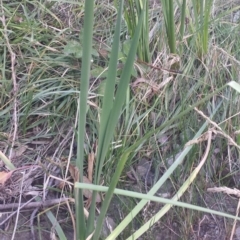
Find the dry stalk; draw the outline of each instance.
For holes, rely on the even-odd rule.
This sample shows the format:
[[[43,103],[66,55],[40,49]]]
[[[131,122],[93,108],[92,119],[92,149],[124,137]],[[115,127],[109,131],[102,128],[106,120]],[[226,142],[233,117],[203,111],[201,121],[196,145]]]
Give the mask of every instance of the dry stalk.
[[[213,121],[208,117],[201,111],[196,108],[194,108],[197,113],[198,111],[198,115],[199,114],[211,124],[217,129],[219,130],[212,130],[214,133],[219,134],[223,136],[227,139],[228,139],[229,143],[234,146],[238,148],[240,151],[240,147],[230,136],[223,132],[223,131],[216,122]]]
[[[4,204],[0,204],[0,211],[2,212],[11,210],[21,208],[19,209],[24,209],[41,208],[45,208],[49,207],[53,205],[60,204],[67,201],[74,202],[74,199],[72,198],[67,198],[65,197],[57,199],[52,199],[43,201],[35,202],[30,202],[33,201],[35,197],[29,201],[25,203],[14,203]],[[0,223],[0,227],[2,224],[3,223]]]
[[[239,198],[238,205],[236,211],[236,217],[238,217],[240,208],[240,190],[236,189],[237,188],[232,189],[227,187],[216,187],[212,188],[208,188],[207,191],[210,192],[222,192],[229,195],[234,195]],[[233,238],[234,233],[235,233],[236,224],[236,220],[235,218],[233,225],[231,233],[230,240],[234,239]]]

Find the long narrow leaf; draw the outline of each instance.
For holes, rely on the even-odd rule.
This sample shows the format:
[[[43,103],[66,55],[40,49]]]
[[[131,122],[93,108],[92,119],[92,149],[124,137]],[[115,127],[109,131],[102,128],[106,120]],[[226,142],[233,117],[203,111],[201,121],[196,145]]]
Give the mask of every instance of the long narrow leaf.
[[[118,56],[118,52],[120,43],[121,23],[123,7],[123,0],[119,5],[117,21],[115,31],[113,45],[111,53],[110,60],[106,82],[104,95],[103,102],[103,107],[100,120],[99,140],[98,147],[96,162],[95,174],[94,183],[98,185],[104,161],[108,149],[106,146],[104,150],[104,144],[108,127],[109,116],[110,116],[113,106],[113,100],[115,88],[115,83],[117,72]],[[91,208],[90,209],[90,213],[87,226],[88,234],[92,232],[94,227],[95,213],[95,206],[96,192],[93,192]]]
[[[89,83],[90,70],[91,58],[92,42],[93,28],[93,23],[94,15],[93,17],[94,4],[94,0],[85,0],[85,12],[84,19],[83,42],[83,57],[84,61],[82,61],[81,74],[80,97],[80,111],[78,122],[78,141],[77,158],[76,165],[79,171],[80,175],[80,180],[82,183],[83,173],[84,151],[85,128],[86,122],[87,102]],[[84,206],[82,190],[76,188],[75,195],[76,213],[77,235],[77,239],[85,240],[86,234],[86,229],[84,213]]]
[[[175,28],[174,17],[173,0],[164,0],[160,1],[162,2],[164,18],[165,25],[168,41],[171,54],[172,53],[176,53],[176,43]]]
[[[209,21],[210,13],[212,5],[212,0],[207,0],[209,1],[205,1],[204,17],[203,28],[203,50],[205,54],[208,52],[208,37],[209,25]]]
[[[228,85],[232,88],[236,90],[236,91],[240,93],[240,84],[234,81],[232,81],[227,84]]]
[[[148,196],[150,195],[131,191],[119,189],[116,188],[114,191],[115,194],[118,194],[135,198],[143,199],[156,202],[168,204],[181,207],[190,209],[200,211],[225,217],[232,219],[236,219],[240,221],[240,217],[236,217],[236,216],[210,209],[209,209],[186,203],[164,198],[153,196]],[[104,186],[96,185],[81,183],[75,183],[75,188],[87,189],[92,190],[98,191],[107,192],[109,188]]]
[[[53,226],[54,226],[60,240],[67,240],[67,239],[59,223],[58,224],[58,220],[55,217],[51,211],[47,211],[46,214],[48,218],[51,222]]]
[[[117,74],[117,70],[116,72],[118,61],[118,51],[120,43],[121,23],[122,14],[123,8],[123,1],[121,1],[119,8],[117,22],[115,31],[113,44],[111,54],[110,61],[108,69],[108,75],[106,81],[106,85],[104,93],[103,104],[103,105],[100,122],[99,144],[98,147],[99,149],[97,158],[102,155],[102,145],[104,141],[106,131],[108,127],[108,122],[113,105],[113,100],[115,89],[115,82]],[[100,176],[100,170],[102,166],[102,162],[98,161],[96,166],[97,172],[96,170],[97,176],[96,181],[94,181],[98,183]]]
[[[134,37],[132,41],[130,50],[128,55],[127,60],[124,66],[123,72],[121,76],[113,107],[111,113],[110,119],[109,119],[107,132],[105,136],[105,144],[104,149],[107,149],[107,147],[113,135],[114,129],[116,125],[120,115],[123,104],[124,104],[126,93],[130,79],[134,61],[135,59],[138,42],[141,29],[141,25],[143,20],[144,11],[143,11],[139,20],[138,24]]]
[[[102,158],[104,159],[109,146],[110,141],[113,136],[114,130],[121,112],[124,103],[127,90],[130,79],[133,66],[136,54],[137,48],[138,43],[141,31],[143,18],[145,9],[144,8],[138,22],[138,25],[135,32],[134,37],[132,40],[131,46],[120,80],[115,99],[108,123],[108,127],[106,130],[102,152]],[[102,206],[100,215],[98,219],[96,229],[94,235],[93,240],[97,240],[99,238],[102,226],[104,219],[106,213],[110,202],[113,195],[113,192],[117,184],[125,162],[120,160],[118,167],[117,167],[108,191],[106,195]]]
[[[182,41],[184,33],[185,20],[186,10],[186,0],[183,0],[182,6],[181,9],[181,17],[180,32],[180,41]]]

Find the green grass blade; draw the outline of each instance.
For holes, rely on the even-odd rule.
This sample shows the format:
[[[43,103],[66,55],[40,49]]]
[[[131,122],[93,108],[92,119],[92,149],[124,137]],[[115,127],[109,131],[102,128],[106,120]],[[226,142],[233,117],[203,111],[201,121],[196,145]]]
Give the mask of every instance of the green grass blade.
[[[195,19],[194,18],[195,29],[199,29],[199,18],[198,20],[199,14],[199,6],[198,8],[199,3],[198,2],[200,1],[196,0],[198,1],[194,0],[192,0],[192,3],[194,15]]]
[[[169,48],[171,53],[176,53],[176,43],[175,28],[174,15],[173,0],[162,0],[162,4],[163,8],[164,18],[166,30],[168,40]]]
[[[99,142],[98,149],[99,147],[98,155],[101,156],[102,154],[102,146],[108,126],[108,121],[113,107],[113,103],[115,87],[115,82],[117,73],[116,68],[117,70],[118,58],[118,51],[120,44],[121,23],[123,7],[123,2],[122,0],[120,6],[119,4],[119,9],[117,21],[114,38],[111,54],[110,61],[108,69],[108,75],[106,81],[105,92],[104,90],[103,106],[101,115],[99,137]],[[102,161],[98,161],[96,165],[96,170],[97,168],[96,174],[101,173],[101,169],[102,165],[99,163]],[[97,175],[95,182],[96,183],[98,183],[100,176],[101,175]]]
[[[58,222],[58,221],[55,217],[51,211],[47,211],[46,214],[48,218],[51,222],[52,224],[55,228],[57,233],[60,240],[67,240],[67,239],[61,227]]]
[[[204,212],[217,215],[220,216],[227,217],[227,218],[240,220],[240,217],[238,217],[223,212],[219,212],[214,210],[208,209],[194,205],[169,199],[153,196],[148,196],[150,195],[131,191],[119,189],[116,188],[114,191],[115,194],[119,194],[125,196],[136,198],[143,199],[156,202],[168,204],[181,207]],[[96,191],[107,192],[109,188],[104,186],[90,184],[80,183],[75,183],[75,188],[87,189]]]
[[[184,33],[185,20],[186,10],[186,0],[183,0],[183,2],[181,8],[181,17],[180,32],[180,41],[182,41]]]
[[[8,158],[4,155],[2,151],[0,151],[0,158],[8,168],[10,170],[15,170],[16,168]]]
[[[142,37],[141,38],[143,42],[143,51],[142,49],[144,56],[143,61],[148,62],[150,61],[151,57],[150,57],[149,40],[149,35],[148,37],[149,29],[149,12],[148,1],[145,1],[145,11],[143,24],[143,28],[141,33]]]
[[[169,31],[168,29],[169,33],[168,40],[169,40],[171,53],[176,53],[176,41],[175,30],[174,13],[173,4],[173,0],[169,0]]]
[[[150,61],[149,38],[148,36],[149,30],[149,16],[148,5],[148,1],[144,1],[140,0],[136,1],[137,0],[128,0],[126,6],[124,10],[124,17],[127,24],[129,35],[133,38],[136,27],[143,8],[145,8],[144,15],[144,19],[142,23],[142,30],[137,49],[137,55],[139,59],[143,61],[148,62]]]
[[[126,153],[120,160],[118,164],[115,172],[112,178],[112,180],[105,197],[101,210],[97,223],[95,233],[93,240],[97,240],[99,238],[103,223],[107,210],[113,195],[115,189],[121,174],[121,173],[128,158],[129,153]]]
[[[83,58],[81,70],[81,75],[80,98],[80,111],[78,122],[78,136],[77,140],[78,144],[76,165],[79,171],[80,175],[80,181],[82,181],[83,175],[84,150],[85,128],[86,123],[87,101],[89,84],[90,72],[91,56],[92,46],[93,24],[94,14],[93,16],[94,4],[94,0],[86,0],[85,3],[84,27],[83,34]],[[83,195],[81,190],[76,190],[75,193],[76,215],[76,219],[77,239],[85,240],[86,228],[85,224],[84,209]]]
[[[108,144],[110,143],[110,139],[112,138],[114,130],[121,112],[122,107],[125,101],[126,92],[127,90],[130,79],[133,66],[136,54],[137,47],[141,29],[141,23],[142,25],[144,10],[143,12],[139,20],[139,21],[134,37],[132,41],[130,50],[128,55],[127,60],[124,66],[123,72],[121,76],[120,81],[116,95],[116,96],[111,114],[108,124],[108,131],[106,135],[105,142],[106,143],[105,147],[107,148]]]
[[[203,50],[205,54],[208,52],[208,39],[209,23],[209,19],[210,15],[211,7],[213,3],[212,0],[207,0],[209,1],[205,1],[204,12],[203,30]]]
[[[240,93],[240,84],[236,83],[238,82],[232,81],[228,83],[229,84],[226,84],[235,90]]]

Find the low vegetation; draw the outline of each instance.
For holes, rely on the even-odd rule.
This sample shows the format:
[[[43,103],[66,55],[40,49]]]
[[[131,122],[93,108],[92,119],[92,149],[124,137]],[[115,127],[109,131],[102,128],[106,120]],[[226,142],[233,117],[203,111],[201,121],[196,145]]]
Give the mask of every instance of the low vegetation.
[[[240,171],[239,156],[240,143],[239,132],[239,47],[240,43],[239,32],[240,12],[239,1],[159,0],[92,1],[7,1],[1,0],[1,32],[0,119],[0,213],[0,235],[2,239],[108,239],[236,239],[240,239],[240,226],[238,222],[239,175]]]

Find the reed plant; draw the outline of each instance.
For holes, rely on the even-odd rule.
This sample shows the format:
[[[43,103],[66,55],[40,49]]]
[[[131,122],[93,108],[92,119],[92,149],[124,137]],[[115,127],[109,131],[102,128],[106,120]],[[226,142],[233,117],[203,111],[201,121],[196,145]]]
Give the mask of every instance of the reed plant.
[[[105,187],[100,186],[100,179],[102,172],[105,159],[110,147],[116,125],[121,114],[123,105],[125,101],[128,87],[135,58],[139,44],[139,39],[143,30],[143,22],[146,15],[146,2],[142,2],[142,7],[138,7],[138,17],[136,23],[136,28],[132,36],[131,46],[127,58],[122,74],[118,83],[116,84],[117,69],[120,40],[121,25],[124,1],[120,1],[116,23],[114,37],[104,94],[100,120],[98,140],[98,147],[95,168],[94,180],[92,185],[82,183],[84,156],[84,140],[86,125],[87,95],[89,82],[89,75],[91,64],[90,58],[91,54],[91,45],[93,22],[94,1],[86,0],[85,7],[83,54],[80,88],[80,111],[78,129],[78,154],[77,165],[79,169],[80,177],[80,182],[75,184],[76,217],[77,223],[77,239],[81,240],[90,239],[99,240],[104,219],[112,197],[114,193],[138,198],[142,199],[139,203],[108,237],[108,240],[116,239],[119,235],[127,226],[146,204],[148,200],[157,201],[166,204],[149,222],[145,224],[135,233],[131,235],[128,239],[136,239],[150,228],[154,223],[165,215],[173,205],[175,205],[232,218],[236,217],[216,211],[184,203],[178,201],[181,195],[187,190],[198,174],[205,161],[210,149],[205,154],[204,160],[199,163],[197,168],[193,171],[174,197],[170,200],[159,198],[153,196],[166,180],[170,177],[192,148],[192,145],[187,147],[166,172],[147,194],[140,194],[116,189],[120,177],[123,169],[130,155],[134,153],[138,148],[154,134],[170,127],[172,123],[181,117],[185,116],[196,107],[208,101],[209,99],[220,91],[228,87],[228,85],[223,86],[190,107],[181,112],[177,111],[170,119],[159,127],[151,131],[133,144],[121,155],[109,186]],[[176,42],[174,30],[173,1],[162,1],[165,9],[164,15],[166,27],[169,31],[168,35],[169,45],[172,53],[176,51]],[[84,203],[81,189],[89,189],[93,190],[93,194],[88,219],[84,218]],[[98,191],[107,191],[100,210],[100,214],[96,221],[95,215],[96,207],[96,197]],[[207,126],[205,122],[193,139],[197,139],[204,131]],[[217,112],[222,103],[220,102],[213,112],[211,118]],[[207,27],[203,23],[208,24],[208,18],[204,18],[202,27]],[[204,52],[207,38],[205,38],[203,48]],[[235,83],[231,82],[229,85],[236,87]],[[209,13],[209,8],[206,8],[206,12]],[[115,94],[115,88],[117,84],[117,89]],[[131,13],[134,15],[134,8]],[[211,142],[211,135],[210,140],[209,145]]]
[[[192,0],[190,5],[189,3],[189,5],[187,17],[189,20],[189,25],[191,30],[194,43],[192,46],[195,46],[196,50],[195,51],[200,59],[205,56],[208,52],[209,40],[209,32],[210,28],[209,28],[211,21],[210,16],[211,18],[211,11],[213,3],[213,0],[206,1],[202,1]]]
[[[124,68],[117,87],[116,95],[114,96],[117,72],[118,56],[120,41],[121,25],[123,9],[123,1],[120,1],[113,43],[108,70],[108,73],[105,88],[99,129],[98,148],[96,160],[94,179],[94,184],[98,185],[99,183],[105,158],[113,136],[114,130],[120,115],[126,97],[126,93],[130,79],[137,50],[138,43],[141,31],[144,13],[146,4],[144,2],[138,21],[137,27],[133,37],[131,45]],[[81,75],[80,92],[80,109],[78,135],[78,155],[77,164],[80,175],[80,181],[82,181],[84,156],[84,140],[86,124],[87,95],[88,91],[89,83],[90,64],[93,22],[94,1],[85,1],[85,8],[84,29],[83,34],[84,38],[83,43],[83,59]],[[93,234],[93,239],[99,239],[105,215],[122,170],[123,168],[123,164],[115,170],[115,176],[114,176],[108,191],[102,204],[101,212],[96,225],[96,230],[94,226],[95,219],[96,197],[97,191],[93,192],[89,216],[86,224],[85,225],[84,212],[84,208],[82,191],[76,187],[75,199],[76,203],[77,221],[78,230],[77,233],[77,239],[82,240]]]
[[[137,54],[138,58],[142,61],[149,62],[151,58],[150,54],[149,39],[148,35],[149,31],[149,14],[148,5],[149,5],[148,1],[142,0],[127,0],[124,9],[124,18],[126,22],[127,26],[127,31],[130,36],[130,38],[133,38],[139,19],[144,7],[144,18],[142,22],[142,29],[137,49]]]

